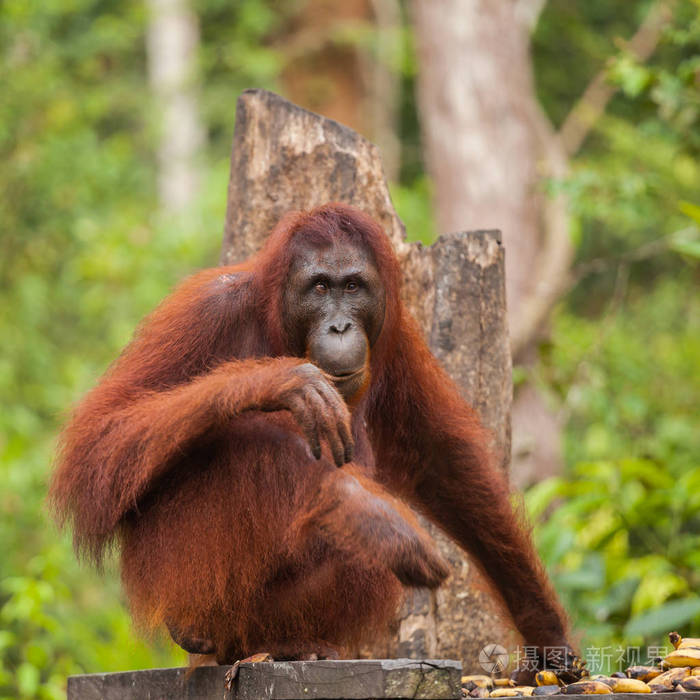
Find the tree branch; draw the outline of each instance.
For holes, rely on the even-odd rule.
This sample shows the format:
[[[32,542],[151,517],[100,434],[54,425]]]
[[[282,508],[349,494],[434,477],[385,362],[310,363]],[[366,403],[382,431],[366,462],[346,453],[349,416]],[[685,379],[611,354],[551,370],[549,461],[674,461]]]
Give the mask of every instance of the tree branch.
[[[651,241],[646,242],[638,247],[625,251],[615,256],[595,258],[575,266],[569,276],[569,289],[589,275],[603,272],[616,265],[629,264],[654,257],[668,251],[670,241],[691,229],[683,229],[679,231],[674,231]]]
[[[608,72],[605,67],[593,79],[565,119],[559,132],[561,142],[568,156],[574,155],[579,149],[593,126],[603,113],[608,103],[617,91],[617,87],[608,82]],[[645,61],[653,52],[658,44],[663,30],[671,18],[675,0],[659,0],[651,9],[635,34],[626,44],[627,49],[638,61]]]

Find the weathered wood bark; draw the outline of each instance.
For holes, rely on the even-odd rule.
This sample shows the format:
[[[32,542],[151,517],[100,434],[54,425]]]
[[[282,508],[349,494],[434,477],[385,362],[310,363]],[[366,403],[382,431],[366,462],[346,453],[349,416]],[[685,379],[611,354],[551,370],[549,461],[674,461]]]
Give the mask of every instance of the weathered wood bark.
[[[185,668],[158,669],[141,671],[73,676],[68,681],[67,700],[151,700],[155,698],[215,700],[300,700],[308,698],[369,700],[374,699],[400,700],[411,698],[437,700],[455,700],[460,697],[461,668],[458,662],[439,660],[412,661],[405,660],[331,661],[241,664],[237,677],[230,689],[226,688],[225,676],[228,666],[198,668],[188,677]]]
[[[505,315],[504,252],[497,232],[454,233],[441,237],[432,247],[406,243],[404,227],[393,209],[377,149],[353,131],[333,121],[301,109],[271,93],[255,89],[242,94],[237,107],[222,263],[241,261],[258,250],[270,229],[285,212],[339,200],[357,206],[382,223],[401,261],[405,278],[404,299],[422,326],[432,350],[459,385],[466,399],[478,409],[485,424],[493,431],[494,443],[506,468],[510,452],[511,367]],[[461,551],[433,528],[443,552],[455,565],[450,584],[436,595],[418,591],[406,607],[397,634],[390,646],[371,650],[375,656],[407,655],[411,657],[448,656],[463,659],[466,668],[476,667],[478,652],[486,642],[507,641],[509,626],[498,620],[497,607]]]

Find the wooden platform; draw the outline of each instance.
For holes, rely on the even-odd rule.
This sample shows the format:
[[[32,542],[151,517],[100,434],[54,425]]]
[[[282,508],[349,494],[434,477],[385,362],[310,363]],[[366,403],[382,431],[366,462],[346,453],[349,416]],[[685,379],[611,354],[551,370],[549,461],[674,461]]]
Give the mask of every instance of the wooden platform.
[[[232,688],[227,690],[225,678],[229,666],[198,668],[186,679],[187,668],[173,668],[74,676],[68,679],[67,700],[302,700],[306,699],[323,700],[457,700],[461,698],[461,662],[449,660],[399,660],[357,660],[242,664]],[[679,693],[661,693],[651,694],[628,693],[611,695],[609,700],[678,700]],[[555,695],[560,700],[590,700],[590,695]]]
[[[231,690],[226,690],[225,677],[228,666],[198,668],[186,680],[186,668],[155,669],[140,671],[73,676],[68,679],[67,700],[149,700],[166,699],[210,700],[301,700],[307,698],[330,700],[343,699],[369,700],[376,699],[457,700],[460,696],[461,662],[447,660],[357,660],[242,664]]]

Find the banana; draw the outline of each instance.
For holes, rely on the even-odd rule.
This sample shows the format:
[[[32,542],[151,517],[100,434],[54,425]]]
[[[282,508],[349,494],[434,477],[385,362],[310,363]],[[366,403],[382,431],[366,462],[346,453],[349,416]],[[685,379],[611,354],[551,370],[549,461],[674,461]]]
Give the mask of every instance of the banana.
[[[681,681],[679,685],[686,691],[700,691],[700,677],[696,676],[688,676]]]
[[[483,675],[467,675],[461,677],[461,684],[469,690],[470,690],[476,687],[487,688],[491,689],[493,686],[493,680],[489,676]]]
[[[559,685],[559,681],[556,675],[553,671],[545,670],[536,673],[535,679],[537,686]]]
[[[642,681],[647,682],[663,673],[662,669],[651,666],[643,666],[640,665],[636,666],[631,666],[627,668],[627,676],[631,679],[641,680]]]
[[[669,635],[669,639],[676,650],[677,649],[700,649],[700,638],[689,638],[691,637],[682,638],[677,632],[671,632]]]
[[[613,693],[649,693],[652,691],[647,684],[642,681],[628,678],[612,678],[613,683],[611,686]]]
[[[696,667],[700,666],[700,648],[696,649],[691,647],[688,648],[680,647],[664,657],[664,662],[673,667],[682,667],[687,666],[692,667]]]
[[[499,678],[497,679],[493,679],[493,683],[495,687],[515,687],[517,683],[508,678]]]
[[[563,694],[611,694],[612,692],[611,688],[606,684],[602,682],[593,680],[588,680],[586,681],[579,681],[566,686],[563,690]]]
[[[532,695],[534,691],[534,687],[528,686],[517,686],[513,687],[499,687],[490,692],[490,697],[498,698],[503,697],[509,697],[528,696]]]
[[[559,694],[561,692],[561,688],[557,683],[556,685],[540,685],[535,688],[533,692],[533,696],[538,696]]]
[[[696,667],[692,669],[691,670],[691,676],[700,676],[700,667]]]
[[[649,686],[652,692],[670,692],[674,690],[674,686],[690,674],[690,667],[682,667],[680,668],[674,668],[663,673],[649,681],[647,685]]]
[[[612,688],[615,681],[615,678],[607,676],[601,674],[597,674],[589,679],[597,682],[604,683]]]

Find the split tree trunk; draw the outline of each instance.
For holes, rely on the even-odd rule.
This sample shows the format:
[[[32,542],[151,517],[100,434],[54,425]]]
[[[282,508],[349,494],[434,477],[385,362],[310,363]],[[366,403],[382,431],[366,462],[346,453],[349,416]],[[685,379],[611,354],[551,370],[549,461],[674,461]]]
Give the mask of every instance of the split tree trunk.
[[[477,408],[485,425],[493,431],[494,444],[506,469],[510,452],[511,365],[506,322],[503,248],[497,231],[447,234],[430,247],[406,243],[404,228],[393,208],[376,147],[348,128],[300,108],[271,93],[260,90],[248,90],[238,99],[222,263],[236,263],[256,252],[275,223],[289,210],[310,208],[330,201],[341,201],[358,207],[380,222],[391,239],[404,270],[404,299],[421,325],[433,351],[459,385],[465,398]],[[478,652],[488,642],[508,643],[512,638],[511,625],[500,617],[495,602],[461,550],[430,526],[442,551],[453,565],[453,574],[447,586],[436,593],[417,591],[405,607],[394,640],[368,651],[375,656],[448,657],[462,659],[466,669],[478,669]]]

